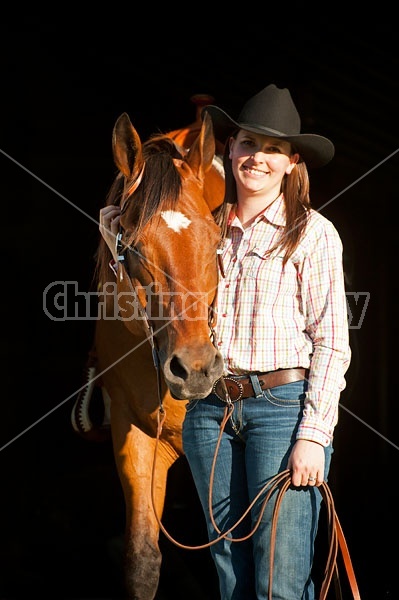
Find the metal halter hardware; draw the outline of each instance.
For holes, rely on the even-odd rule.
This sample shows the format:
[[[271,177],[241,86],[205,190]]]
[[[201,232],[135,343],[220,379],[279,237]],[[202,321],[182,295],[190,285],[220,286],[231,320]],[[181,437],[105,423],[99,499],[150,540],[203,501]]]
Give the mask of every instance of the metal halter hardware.
[[[124,262],[125,260],[123,253],[124,250],[122,246],[122,236],[123,234],[121,230],[117,233],[116,237],[115,246],[117,257],[118,262]]]

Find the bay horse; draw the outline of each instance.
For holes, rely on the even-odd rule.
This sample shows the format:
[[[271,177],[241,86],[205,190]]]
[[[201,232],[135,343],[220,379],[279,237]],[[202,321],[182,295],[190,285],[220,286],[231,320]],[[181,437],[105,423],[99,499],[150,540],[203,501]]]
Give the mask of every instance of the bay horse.
[[[118,236],[118,265],[116,277],[110,266],[111,253],[102,238],[97,253],[96,271],[97,289],[103,291],[95,328],[94,347],[96,377],[101,377],[101,388],[110,408],[110,429],[115,462],[125,501],[125,539],[124,566],[126,591],[130,600],[154,600],[158,588],[162,556],[158,545],[160,530],[158,518],[162,515],[166,493],[168,470],[183,453],[181,432],[186,400],[206,397],[223,371],[223,362],[213,337],[218,276],[217,252],[221,232],[211,214],[223,201],[224,183],[223,171],[216,159],[216,143],[210,118],[206,114],[186,149],[181,146],[178,131],[150,136],[144,143],[125,112],[116,121],[113,131],[113,156],[118,172],[107,197],[106,204],[119,204],[121,208],[120,232]],[[155,448],[157,449],[155,473],[153,469]]]

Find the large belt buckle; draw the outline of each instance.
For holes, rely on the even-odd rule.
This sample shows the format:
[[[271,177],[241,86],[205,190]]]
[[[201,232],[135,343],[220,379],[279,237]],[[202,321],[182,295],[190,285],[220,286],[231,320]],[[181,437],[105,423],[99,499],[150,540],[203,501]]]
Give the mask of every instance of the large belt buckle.
[[[235,402],[241,399],[243,395],[244,389],[242,385],[238,380],[231,377],[225,376],[227,377],[222,377],[217,380],[216,381],[213,386],[213,392],[218,398],[224,402],[230,401]],[[223,397],[221,393],[225,392],[222,381],[224,380],[229,398]]]

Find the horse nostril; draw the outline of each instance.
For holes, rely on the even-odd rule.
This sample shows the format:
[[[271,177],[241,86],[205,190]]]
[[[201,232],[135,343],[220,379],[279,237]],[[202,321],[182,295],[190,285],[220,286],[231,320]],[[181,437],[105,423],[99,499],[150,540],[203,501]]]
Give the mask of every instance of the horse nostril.
[[[184,381],[186,380],[188,375],[187,371],[182,364],[180,360],[177,356],[173,356],[173,357],[170,362],[169,367],[172,374],[177,377],[183,380]]]

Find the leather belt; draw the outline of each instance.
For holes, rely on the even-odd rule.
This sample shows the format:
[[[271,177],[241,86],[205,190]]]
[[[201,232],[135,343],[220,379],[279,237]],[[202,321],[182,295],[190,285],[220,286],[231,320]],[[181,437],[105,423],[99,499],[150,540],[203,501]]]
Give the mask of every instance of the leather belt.
[[[241,399],[256,396],[250,377],[246,375],[241,376],[227,375],[217,380],[213,386],[213,393],[221,400],[227,402],[226,391],[223,384],[223,380],[231,401],[235,402]],[[258,379],[260,387],[263,390],[293,382],[302,380],[308,377],[309,372],[306,368],[283,369],[262,373],[254,373]]]

